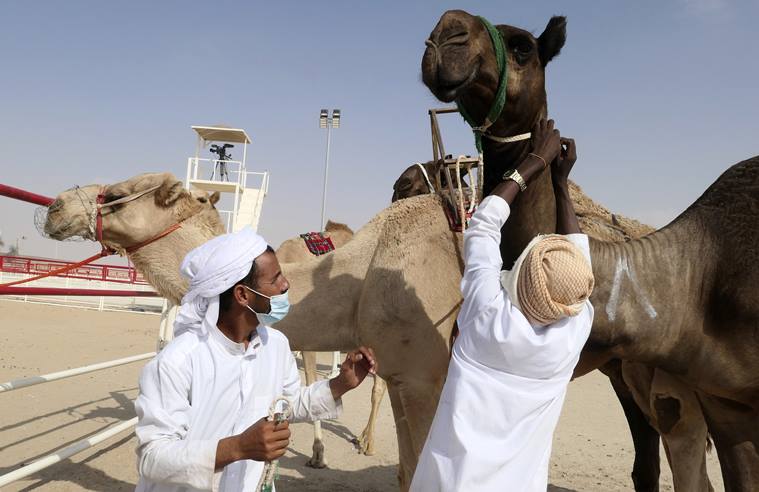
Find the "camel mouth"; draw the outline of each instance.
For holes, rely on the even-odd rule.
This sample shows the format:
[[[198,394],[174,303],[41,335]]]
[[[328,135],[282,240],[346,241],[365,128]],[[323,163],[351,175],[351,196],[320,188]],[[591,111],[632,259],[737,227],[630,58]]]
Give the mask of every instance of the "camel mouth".
[[[463,80],[451,82],[443,82],[438,74],[438,76],[434,87],[430,87],[431,92],[441,101],[447,103],[455,101],[475,80],[479,72],[479,63]]]
[[[38,230],[43,236],[51,239],[60,241],[67,240],[74,237],[82,236],[82,233],[77,228],[76,224],[64,220],[56,216],[55,213],[47,209],[41,208],[35,215],[35,221]]]

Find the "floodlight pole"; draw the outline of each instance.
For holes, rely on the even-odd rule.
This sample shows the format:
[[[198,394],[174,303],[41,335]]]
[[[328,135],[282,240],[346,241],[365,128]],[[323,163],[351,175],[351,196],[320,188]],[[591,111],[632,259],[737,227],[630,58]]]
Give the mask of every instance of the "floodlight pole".
[[[332,119],[331,117],[327,119],[327,138],[325,162],[323,189],[322,207],[321,214],[320,231],[324,231],[326,226],[326,221],[325,217],[326,211],[326,198],[328,182],[330,148],[331,138]]]
[[[327,128],[327,140],[325,160],[322,205],[320,231],[324,232],[326,225],[326,201],[328,182],[329,164],[331,137],[331,129],[339,127],[339,122],[341,115],[340,109],[334,109],[330,112],[323,108],[320,112],[320,128]],[[329,378],[337,377],[340,371],[340,363],[341,355],[339,351],[333,352],[332,369]]]

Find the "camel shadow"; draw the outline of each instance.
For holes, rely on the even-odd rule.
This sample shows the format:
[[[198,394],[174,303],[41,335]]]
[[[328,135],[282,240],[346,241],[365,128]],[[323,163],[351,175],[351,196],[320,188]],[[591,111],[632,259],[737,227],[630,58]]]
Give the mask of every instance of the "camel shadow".
[[[118,422],[128,420],[135,416],[133,401],[124,394],[137,388],[111,391],[107,397],[72,406],[37,417],[31,418],[3,427],[0,431],[16,428],[37,420],[65,413],[78,418],[74,420],[46,429],[31,435],[27,435],[13,442],[7,443],[0,447],[1,452],[18,445],[56,432],[78,424],[86,420],[95,421],[104,424],[87,435],[91,435],[105,430]],[[108,400],[115,401],[120,406],[116,407],[99,407],[83,412],[77,409],[91,404],[103,402]],[[62,449],[80,440],[83,436],[78,436],[63,443],[59,443],[57,449]],[[49,450],[35,456],[24,458],[24,463],[29,463],[47,455]],[[17,465],[0,469],[0,474],[16,469]]]
[[[290,449],[288,455],[279,460],[280,469],[287,470],[295,470],[302,478],[281,475],[276,482],[277,492],[331,492],[335,491],[356,492],[398,492],[397,464],[389,465],[372,466],[355,471],[337,470],[329,468],[313,469],[302,465],[310,457]]]
[[[348,442],[353,442],[357,440],[357,436],[346,427],[342,425],[335,421],[329,420],[331,421],[322,421],[322,428],[326,431],[330,432],[335,435],[335,436]]]
[[[556,486],[549,484],[547,490],[547,492],[579,492],[575,489],[572,489]]]

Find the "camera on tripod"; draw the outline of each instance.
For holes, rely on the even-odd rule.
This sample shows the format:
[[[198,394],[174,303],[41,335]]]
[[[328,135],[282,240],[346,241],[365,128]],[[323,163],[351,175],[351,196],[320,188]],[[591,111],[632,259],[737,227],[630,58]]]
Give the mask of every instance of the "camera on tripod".
[[[231,154],[227,154],[226,151],[228,148],[232,148],[235,146],[232,144],[225,144],[221,146],[213,144],[210,148],[210,152],[215,154],[218,156],[218,160],[231,160]]]
[[[213,144],[210,148],[210,152],[218,156],[211,177],[213,181],[218,169],[219,176],[222,181],[229,181],[229,175],[227,169],[227,162],[232,160],[232,155],[225,152],[229,148],[233,148],[234,144],[225,144],[221,146]]]

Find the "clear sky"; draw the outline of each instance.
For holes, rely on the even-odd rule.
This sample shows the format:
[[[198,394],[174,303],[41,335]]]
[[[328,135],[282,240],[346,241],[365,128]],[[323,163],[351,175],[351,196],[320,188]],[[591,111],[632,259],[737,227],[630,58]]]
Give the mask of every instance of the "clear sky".
[[[580,156],[573,176],[589,195],[613,210],[660,227],[675,217],[730,165],[759,153],[759,75],[756,28],[758,1],[690,0],[623,2],[503,2],[401,1],[237,2],[143,1],[115,2],[75,1],[4,2],[0,19],[0,122],[1,182],[51,195],[77,184],[112,183],[146,171],[171,171],[184,180],[187,157],[194,153],[195,137],[189,126],[223,124],[246,129],[253,139],[248,155],[249,170],[270,170],[271,185],[259,229],[272,244],[319,226],[326,133],[318,128],[319,108],[341,108],[343,125],[333,133],[327,216],[358,228],[389,203],[393,181],[411,162],[431,158],[427,108],[440,106],[420,82],[420,62],[425,39],[445,9],[458,8],[540,34],[553,13],[568,16],[568,39],[563,51],[547,68],[549,111],[564,135],[576,137]],[[33,206],[0,198],[0,228],[6,247],[23,234],[22,254],[54,256],[54,242],[40,238],[33,226]],[[447,149],[454,154],[474,152],[470,131],[456,116],[450,116],[444,128]],[[94,244],[63,244],[57,254],[74,259],[98,248]]]

